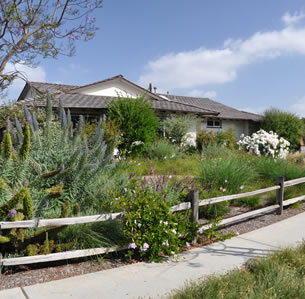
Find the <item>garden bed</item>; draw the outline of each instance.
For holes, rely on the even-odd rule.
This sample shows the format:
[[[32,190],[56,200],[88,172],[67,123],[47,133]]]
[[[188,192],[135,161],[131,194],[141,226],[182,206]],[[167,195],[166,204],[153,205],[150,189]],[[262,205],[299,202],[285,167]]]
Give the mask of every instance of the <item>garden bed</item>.
[[[123,257],[117,257],[113,256],[98,261],[98,259],[84,260],[57,262],[52,262],[52,266],[50,264],[43,264],[28,266],[17,267],[4,270],[0,280],[0,290],[17,287],[22,287],[45,282],[62,279],[74,276],[111,269],[130,264],[130,261]],[[258,229],[283,220],[296,215],[305,211],[305,202],[302,202],[298,208],[286,208],[281,216],[274,213],[266,214],[249,220],[234,224],[228,227],[221,229],[217,232],[225,234],[231,233],[242,234]],[[245,211],[248,208],[235,208],[231,210],[230,216],[233,216]],[[205,246],[208,242],[192,246],[188,248],[188,250],[194,247]]]

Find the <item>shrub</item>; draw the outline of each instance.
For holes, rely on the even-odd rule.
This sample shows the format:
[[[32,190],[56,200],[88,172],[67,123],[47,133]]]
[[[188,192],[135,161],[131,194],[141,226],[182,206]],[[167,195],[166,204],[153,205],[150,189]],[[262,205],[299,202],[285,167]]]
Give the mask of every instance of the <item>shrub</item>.
[[[123,220],[124,226],[123,231],[129,243],[128,257],[132,257],[143,256],[149,258],[150,261],[158,261],[162,260],[164,256],[171,256],[178,253],[179,249],[188,245],[197,234],[198,224],[190,222],[189,218],[177,213],[173,214],[166,203],[165,203],[161,194],[151,193],[149,189],[144,190],[136,185],[130,187],[124,196],[120,198],[122,208],[126,211]]]
[[[211,131],[208,132],[204,130],[201,130],[197,135],[196,139],[196,143],[197,149],[201,152],[202,152],[204,148],[208,146],[212,146],[216,144],[216,139],[215,134]]]
[[[187,138],[188,138],[187,134],[192,125],[192,121],[194,120],[194,117],[182,115],[182,116],[171,115],[171,116],[166,119],[162,122],[162,124],[165,134],[165,138],[166,138],[171,142],[176,145],[180,147],[184,144],[187,144]]]
[[[285,177],[285,180],[290,180],[298,178],[305,176],[305,168],[297,165],[288,161],[282,160],[275,160],[271,158],[261,157],[256,159],[251,163],[261,177],[263,179],[267,179],[275,182],[278,177],[283,176]]]
[[[241,192],[241,187],[249,184],[253,182],[258,176],[256,170],[248,163],[246,158],[238,157],[232,157],[229,159],[223,158],[211,160],[206,160],[200,163],[200,175],[199,179],[203,186],[208,186],[213,190],[219,190],[225,194],[232,194]]]
[[[236,147],[236,137],[234,133],[233,129],[228,129],[227,131],[221,132],[217,132],[216,135],[216,143],[230,149],[230,150],[234,150]]]
[[[145,155],[150,159],[154,159],[161,160],[177,158],[178,154],[178,151],[177,146],[163,139],[159,139],[154,142],[148,147],[147,147],[145,151]]]
[[[196,141],[196,145],[198,150],[201,152],[207,147],[217,145],[218,147],[227,148],[231,150],[234,150],[236,146],[236,137],[233,131],[233,129],[229,129],[229,130],[222,132],[217,132],[216,134],[212,131],[207,131],[203,130],[197,134]]]
[[[300,146],[300,138],[304,133],[304,124],[302,120],[298,117],[292,113],[286,112],[273,108],[265,111],[263,120],[262,124],[262,128],[266,131],[272,131],[276,133],[281,137],[289,141],[291,150],[298,150]]]
[[[240,148],[255,154],[258,156],[264,156],[268,157],[285,159],[289,152],[289,148],[290,144],[288,141],[283,138],[278,136],[277,134],[270,131],[269,133],[261,129],[257,132],[252,134],[252,136],[241,136],[241,139],[238,144]]]
[[[118,144],[118,148],[120,156],[125,157],[142,152],[148,144],[149,144],[154,140],[157,133],[158,125],[158,120],[149,103],[143,98],[120,98],[116,101],[111,102],[108,106],[107,115],[109,120],[111,120],[115,122],[119,128],[120,132],[120,143]]]

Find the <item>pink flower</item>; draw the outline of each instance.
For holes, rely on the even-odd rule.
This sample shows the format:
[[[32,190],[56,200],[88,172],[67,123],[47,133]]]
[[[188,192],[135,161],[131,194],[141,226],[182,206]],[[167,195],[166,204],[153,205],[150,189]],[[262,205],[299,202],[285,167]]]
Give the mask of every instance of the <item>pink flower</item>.
[[[138,246],[134,243],[130,243],[128,246],[129,249],[134,249]]]
[[[149,244],[145,243],[144,243],[142,247],[140,247],[140,251],[147,251],[148,247],[149,249]]]

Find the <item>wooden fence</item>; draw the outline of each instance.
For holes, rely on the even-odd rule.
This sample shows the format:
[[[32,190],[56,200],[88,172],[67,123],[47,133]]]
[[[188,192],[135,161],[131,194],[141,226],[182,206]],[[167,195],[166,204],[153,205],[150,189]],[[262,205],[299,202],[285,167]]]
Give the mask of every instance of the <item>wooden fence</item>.
[[[300,184],[305,182],[305,177],[285,182],[283,177],[279,177],[275,186],[270,187],[249,192],[206,199],[199,201],[199,194],[198,190],[191,191],[189,195],[190,201],[171,207],[171,212],[176,212],[191,209],[192,213],[191,217],[192,221],[199,222],[199,207],[231,200],[243,198],[266,193],[272,191],[277,190],[276,199],[276,204],[270,206],[244,213],[239,215],[224,219],[217,226],[223,226],[262,214],[277,210],[279,216],[283,211],[283,207],[293,204],[299,201],[305,200],[305,195],[289,199],[284,201],[284,188]],[[122,218],[123,213],[115,213],[113,214],[103,214],[99,215],[75,217],[51,219],[39,219],[11,222],[0,221],[0,235],[2,229],[23,228],[30,228],[53,227],[66,225],[81,224],[97,222]],[[110,247],[112,248],[97,248],[54,253],[44,255],[9,258],[3,258],[0,253],[0,266],[11,266],[37,263],[79,258],[107,253],[123,250],[127,248]],[[201,227],[204,230],[211,228],[211,224],[206,224]]]

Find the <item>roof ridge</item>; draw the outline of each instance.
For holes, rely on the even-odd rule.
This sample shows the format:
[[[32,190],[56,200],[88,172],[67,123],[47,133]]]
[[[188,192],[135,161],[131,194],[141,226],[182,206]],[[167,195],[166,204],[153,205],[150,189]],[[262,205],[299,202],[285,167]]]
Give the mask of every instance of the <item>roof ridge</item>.
[[[66,86],[79,87],[79,85],[75,85],[60,83],[51,83],[47,82],[31,81],[27,81],[27,83],[31,84],[31,83],[46,84],[51,85],[55,85],[62,86],[62,85]]]

